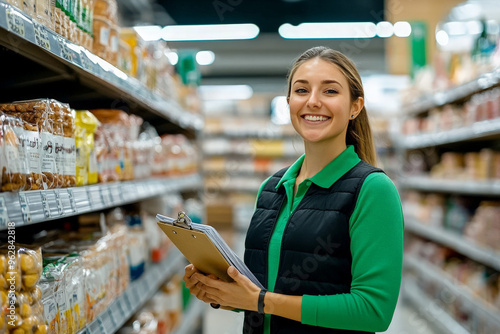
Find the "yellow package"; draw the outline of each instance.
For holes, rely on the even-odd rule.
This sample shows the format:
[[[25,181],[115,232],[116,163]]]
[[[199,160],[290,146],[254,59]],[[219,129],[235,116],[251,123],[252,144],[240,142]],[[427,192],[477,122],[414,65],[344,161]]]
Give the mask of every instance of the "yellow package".
[[[76,128],[76,133],[75,142],[77,149],[77,161],[76,165],[77,173],[77,185],[80,186],[88,184],[93,184],[97,183],[98,177],[97,162],[94,137],[96,130],[100,123],[94,115],[88,111],[77,111],[75,120]]]

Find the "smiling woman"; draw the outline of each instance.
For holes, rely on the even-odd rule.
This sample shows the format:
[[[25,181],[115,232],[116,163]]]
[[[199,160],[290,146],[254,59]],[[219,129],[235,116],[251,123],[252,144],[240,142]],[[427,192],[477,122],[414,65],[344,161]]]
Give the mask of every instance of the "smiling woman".
[[[299,57],[290,71],[287,98],[292,123],[296,131],[304,140],[305,154],[292,165],[277,172],[263,183],[258,193],[256,207],[246,237],[245,263],[265,289],[261,289],[231,266],[227,273],[235,282],[228,283],[212,276],[204,275],[191,265],[186,267],[184,279],[190,292],[202,300],[225,309],[245,309],[244,333],[371,333],[385,331],[391,322],[400,288],[402,266],[403,220],[400,200],[395,186],[382,170],[375,167],[375,152],[366,110],[364,106],[364,93],[359,74],[351,61],[340,52],[323,47],[316,47],[308,50]]]

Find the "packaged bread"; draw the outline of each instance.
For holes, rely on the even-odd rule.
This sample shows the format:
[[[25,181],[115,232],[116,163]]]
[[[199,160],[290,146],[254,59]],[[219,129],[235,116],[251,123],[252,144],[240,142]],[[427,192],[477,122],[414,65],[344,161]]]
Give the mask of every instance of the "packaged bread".
[[[23,11],[27,14],[32,17],[35,17],[35,0],[24,0],[22,1],[23,5]]]
[[[15,191],[24,190],[26,186],[27,169],[25,151],[22,145],[23,138],[18,135],[24,136],[18,132],[23,130],[20,124],[20,119],[8,115],[2,114],[0,116],[0,137],[2,137],[1,164],[1,191]]]
[[[75,138],[76,134],[75,119],[75,110],[69,108],[69,106],[63,109],[63,124],[64,140],[65,162],[63,171],[65,183],[65,187],[72,187],[76,186],[76,149]]]
[[[93,45],[93,53],[98,56],[108,61],[108,54],[110,45],[109,41],[111,28],[112,26],[109,18],[101,16],[94,15],[93,22],[93,38],[94,36]]]
[[[34,100],[14,102],[7,104],[0,104],[0,111],[4,112],[5,114],[20,118],[23,122],[25,141],[25,146],[28,153],[28,168],[30,175],[27,179],[28,186],[25,188],[32,190],[44,189],[44,184],[45,178],[41,170],[42,166],[41,162],[42,150],[42,142],[40,132],[40,125],[43,121],[42,115],[44,114],[46,110],[50,110],[50,105],[48,101],[44,99]]]
[[[118,62],[119,42],[119,26],[115,24],[111,27],[110,32],[109,43],[109,47],[108,60],[112,65],[117,66]]]
[[[54,29],[54,19],[53,17],[55,9],[55,1],[51,0],[35,0],[35,6],[36,14],[35,12],[36,20],[52,30]]]
[[[60,329],[59,311],[56,298],[55,289],[55,283],[46,281],[42,276],[40,283],[40,287],[42,294],[42,303],[44,306],[44,320],[48,330],[47,334],[61,334]]]
[[[63,123],[62,104],[55,100],[50,100],[50,106],[51,112],[49,113],[50,121],[52,128],[53,152],[55,164],[55,171],[56,175],[57,183],[56,187],[64,187],[64,183],[63,172],[65,159],[64,144]]]

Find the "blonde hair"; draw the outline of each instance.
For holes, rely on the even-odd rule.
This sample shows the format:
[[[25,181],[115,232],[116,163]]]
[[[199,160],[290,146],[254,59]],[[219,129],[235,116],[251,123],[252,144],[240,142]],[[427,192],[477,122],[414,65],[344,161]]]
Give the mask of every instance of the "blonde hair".
[[[296,60],[291,69],[288,76],[288,90],[287,97],[290,98],[292,81],[294,75],[298,68],[305,62],[314,58],[319,58],[336,65],[346,78],[349,86],[351,101],[354,102],[360,97],[364,99],[364,93],[361,78],[353,62],[340,52],[323,46],[319,46],[307,50]],[[346,137],[346,144],[354,146],[356,152],[361,159],[374,166],[376,165],[376,152],[366,109],[364,105],[361,111],[356,118],[349,121]]]

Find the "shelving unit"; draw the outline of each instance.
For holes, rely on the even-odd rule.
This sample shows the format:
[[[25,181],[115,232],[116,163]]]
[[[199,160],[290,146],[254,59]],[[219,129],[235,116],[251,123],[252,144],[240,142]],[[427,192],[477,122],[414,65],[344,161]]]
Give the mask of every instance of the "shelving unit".
[[[198,188],[201,181],[200,175],[196,174],[189,176],[165,179],[151,179],[140,181],[133,181],[91,185],[91,186],[11,193],[0,193],[0,210],[7,215],[0,215],[0,230],[7,228],[7,221],[15,222],[17,226],[32,224],[55,219],[82,214],[114,207],[128,203],[135,202],[172,191],[178,191],[194,189]]]
[[[427,296],[425,292],[420,289],[414,279],[405,279],[403,285],[404,297],[412,303],[419,312],[419,314],[423,316],[435,327],[440,330],[440,332],[447,334],[469,334],[470,332],[457,322],[433,300]]]
[[[436,179],[424,176],[404,176],[399,181],[400,187],[407,189],[411,189],[429,192],[450,193],[484,196],[500,196],[500,180],[474,181],[453,180],[441,179]]]
[[[182,323],[179,328],[175,330],[173,334],[191,334],[195,329],[198,323],[195,319],[199,319],[207,305],[197,299],[193,297],[187,309],[184,314]]]
[[[52,90],[48,87],[44,88],[49,83],[65,80],[73,82],[86,88],[91,88],[92,92],[79,92],[85,97],[72,97],[77,101],[88,98],[99,100],[106,99],[116,105],[117,101],[125,101],[129,110],[140,114],[145,119],[152,123],[159,120],[166,121],[177,130],[196,132],[203,128],[203,119],[199,116],[185,111],[174,101],[164,99],[150,90],[136,79],[126,74],[107,62],[80,46],[72,43],[44,26],[38,23],[16,8],[0,1],[0,44],[13,51],[41,65],[53,73],[47,73],[48,78],[40,78],[24,84],[24,88],[35,84],[37,88],[34,93],[41,95],[28,97],[33,98],[46,95],[54,98],[58,98],[57,94],[66,93]],[[12,100],[17,98],[26,99],[29,94],[29,89],[22,90],[22,97],[17,93],[23,85],[19,82],[13,83],[8,80],[6,85],[0,86],[4,94]],[[12,77],[17,77],[21,73],[11,73]],[[6,76],[10,74],[7,67]],[[35,72],[29,74],[35,77]],[[70,89],[68,85],[66,92]]]
[[[482,319],[484,319],[495,326],[500,330],[500,311],[480,300],[465,286],[459,282],[456,281],[440,270],[429,264],[412,256],[405,256],[404,261],[404,266],[417,272],[428,280],[431,280],[453,292],[456,297],[462,300],[475,315]]]
[[[144,305],[146,301],[150,299],[158,289],[164,281],[182,269],[185,262],[184,258],[180,252],[176,249],[172,248],[169,253],[168,257],[159,264],[152,265],[144,274],[141,278],[131,283],[127,290],[113,301],[113,303],[92,322],[77,334],[110,334],[114,333],[120,329],[128,319]],[[189,332],[179,332],[183,334]]]
[[[395,142],[405,149],[416,149],[442,145],[478,139],[485,139],[493,136],[500,137],[500,119],[495,119],[493,120],[483,121],[472,124],[471,126],[444,131],[437,133],[412,135]]]
[[[500,272],[500,253],[490,249],[485,248],[452,232],[448,231],[441,227],[434,227],[426,226],[410,218],[405,218],[405,229],[417,235],[453,249],[458,252],[477,262],[484,264]]]
[[[417,99],[416,100],[406,104],[403,108],[408,116],[413,116],[425,112],[430,109],[461,100],[466,98],[473,94],[492,88],[500,84],[500,70],[498,68],[491,72],[481,75],[476,79],[464,84],[445,91],[435,93],[430,95],[422,96]]]

